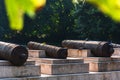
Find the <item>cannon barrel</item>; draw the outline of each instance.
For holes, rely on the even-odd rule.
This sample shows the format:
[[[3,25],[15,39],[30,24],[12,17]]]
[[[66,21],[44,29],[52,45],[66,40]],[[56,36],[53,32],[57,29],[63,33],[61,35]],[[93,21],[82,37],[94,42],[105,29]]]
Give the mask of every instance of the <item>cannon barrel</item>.
[[[110,43],[101,41],[91,41],[77,40],[66,40],[62,41],[62,46],[68,48],[81,49],[90,49],[92,54],[97,57],[109,57],[113,54],[114,50],[112,45]]]
[[[51,45],[44,44],[36,42],[34,42],[30,41],[30,43],[29,41],[27,45],[29,49],[40,50],[45,50],[46,54],[47,57],[52,58],[65,59],[67,56],[67,49],[65,48],[58,47]]]
[[[13,65],[18,66],[19,66],[23,65],[26,61],[28,57],[28,51],[25,47],[18,45],[10,43],[8,43],[0,41],[0,59],[2,59],[10,61]]]

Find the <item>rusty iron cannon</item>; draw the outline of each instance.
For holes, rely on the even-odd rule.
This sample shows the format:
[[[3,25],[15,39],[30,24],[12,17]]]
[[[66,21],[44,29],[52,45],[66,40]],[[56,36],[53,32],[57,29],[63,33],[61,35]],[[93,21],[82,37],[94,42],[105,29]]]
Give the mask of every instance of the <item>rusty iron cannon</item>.
[[[67,58],[67,49],[65,48],[63,48],[51,45],[39,43],[38,42],[34,42],[30,41],[30,43],[29,41],[27,45],[29,49],[40,50],[45,50],[46,54],[47,57],[52,58],[65,59]]]
[[[4,42],[0,41],[0,59],[6,60],[10,61],[13,65],[18,66],[19,66],[23,65],[26,61],[28,57],[28,50],[24,47],[20,45],[9,43]]]
[[[112,45],[108,42],[100,41],[91,41],[77,40],[66,40],[62,41],[62,46],[67,48],[80,49],[90,49],[92,54],[97,57],[109,57],[113,54],[114,50]]]

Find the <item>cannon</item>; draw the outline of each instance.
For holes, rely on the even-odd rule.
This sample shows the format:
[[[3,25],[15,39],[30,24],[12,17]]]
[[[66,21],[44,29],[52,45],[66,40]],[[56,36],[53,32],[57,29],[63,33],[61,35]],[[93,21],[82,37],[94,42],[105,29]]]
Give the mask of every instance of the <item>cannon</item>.
[[[9,61],[15,66],[19,66],[23,65],[26,61],[28,57],[28,50],[24,47],[23,46],[11,43],[4,42],[0,41],[0,59],[4,60],[8,60]]]
[[[67,58],[67,49],[65,48],[63,48],[51,45],[39,43],[37,42],[29,41],[31,42],[28,42],[27,46],[29,49],[38,50],[45,50],[46,54],[47,57],[52,58],[65,59]]]
[[[113,54],[114,50],[112,45],[108,42],[100,41],[91,41],[77,40],[66,40],[62,41],[62,46],[67,48],[80,49],[90,49],[92,54],[97,57],[109,57]]]

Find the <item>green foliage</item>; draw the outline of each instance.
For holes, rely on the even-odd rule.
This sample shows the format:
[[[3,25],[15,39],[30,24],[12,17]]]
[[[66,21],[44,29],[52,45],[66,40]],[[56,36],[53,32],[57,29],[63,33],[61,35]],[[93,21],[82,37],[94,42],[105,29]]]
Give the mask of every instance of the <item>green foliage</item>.
[[[74,20],[73,11],[74,7],[71,0],[48,0],[45,8],[40,12],[38,12],[35,20],[30,20],[27,18],[25,18],[25,26],[27,26],[31,27],[31,29],[27,27],[24,27],[26,28],[22,31],[25,33],[34,33],[31,31],[36,31],[36,36],[37,38],[41,39],[41,38],[48,42],[48,41],[52,43],[57,41],[58,42],[59,42],[64,39],[70,37],[70,34],[71,35],[75,35],[73,34],[75,33],[71,34],[73,32],[74,26]],[[35,38],[35,36],[31,34],[31,36],[34,36]],[[72,37],[74,36],[71,36]]]
[[[78,35],[77,35],[79,39],[97,40],[107,41],[111,41],[120,43],[119,40],[119,36],[120,30],[119,32],[120,27],[119,26],[120,24],[118,23],[113,22],[109,17],[105,16],[97,9],[93,6],[85,2],[82,4],[77,4],[75,5],[76,11],[75,15],[76,17],[76,24],[77,28],[75,29]]]
[[[109,16],[114,20],[116,21],[120,21],[120,0],[98,0],[100,1],[96,0],[86,0],[89,2],[97,6],[101,11]]]
[[[100,1],[96,0],[74,0],[72,1],[76,4],[79,4],[81,2],[88,2],[94,5],[106,15],[110,17],[115,21],[120,22],[120,0],[98,0]]]
[[[31,40],[39,41],[41,42],[43,41],[51,43],[56,43],[56,45],[59,41],[60,42],[64,39],[70,38],[74,38],[76,36],[72,36],[75,34],[74,31],[74,14],[73,16],[74,12],[74,5],[73,5],[71,0],[48,0],[46,5],[41,11],[37,11],[36,17],[35,19],[31,19],[27,16],[29,15],[25,15],[24,20],[24,26],[23,30],[18,33],[19,32],[11,31],[9,29],[7,24],[7,26],[3,27],[8,23],[6,21],[5,23],[6,19],[4,22],[4,25],[1,21],[1,18],[0,21],[3,25],[2,26],[2,28],[3,28],[7,30],[8,29],[8,32],[4,32],[5,36],[4,35],[5,40],[10,41],[17,43],[25,43]],[[2,12],[2,17],[4,17],[5,12]],[[6,36],[7,34],[7,38],[5,38]],[[8,28],[4,28],[6,27],[7,27]]]

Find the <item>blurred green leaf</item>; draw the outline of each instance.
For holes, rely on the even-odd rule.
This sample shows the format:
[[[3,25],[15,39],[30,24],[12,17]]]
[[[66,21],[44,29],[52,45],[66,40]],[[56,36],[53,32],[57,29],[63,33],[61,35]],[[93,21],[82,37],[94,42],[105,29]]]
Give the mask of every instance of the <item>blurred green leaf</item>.
[[[85,0],[87,1],[92,4],[93,4],[98,7],[101,11],[113,19],[113,20],[118,21],[120,22],[120,0]]]
[[[23,26],[24,22],[23,24],[24,17],[25,12],[28,16],[29,15],[32,19],[35,15],[35,12],[37,8],[42,7],[45,5],[46,0],[5,0],[5,2],[7,13],[8,16],[11,29],[15,30],[19,30],[19,31],[23,29]]]
[[[23,15],[24,11],[21,9],[20,9],[18,4],[16,4],[16,0],[5,0],[7,12],[8,18],[9,16],[10,25],[11,29],[17,30],[21,30],[23,25]]]
[[[110,17],[115,21],[120,22],[120,0],[73,0],[73,3],[76,4],[87,2],[92,4],[96,6],[98,9],[99,7],[99,11],[100,10],[106,15]]]

